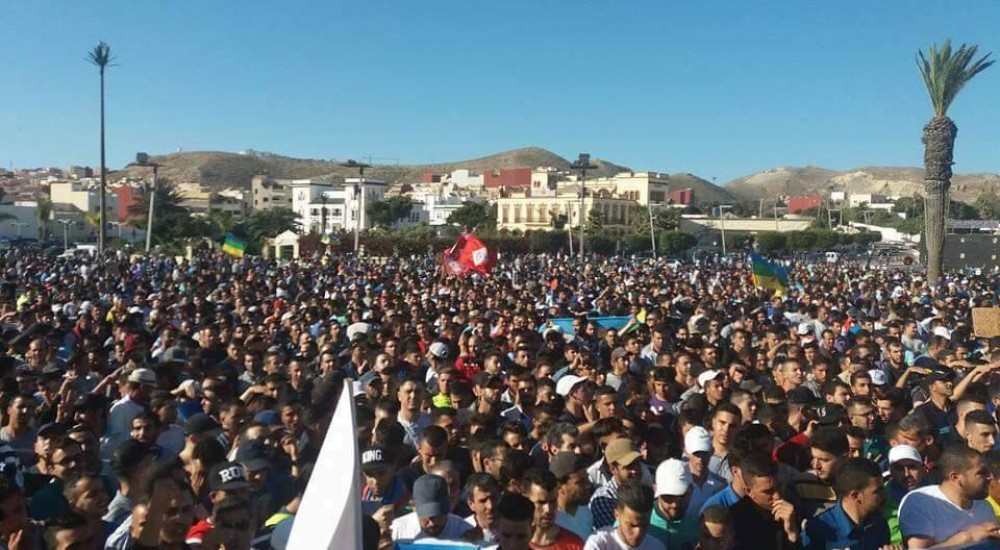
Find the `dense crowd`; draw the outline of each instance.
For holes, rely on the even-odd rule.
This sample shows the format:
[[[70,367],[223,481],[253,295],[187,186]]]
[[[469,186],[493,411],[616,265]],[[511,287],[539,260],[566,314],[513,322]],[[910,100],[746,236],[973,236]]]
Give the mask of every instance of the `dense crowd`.
[[[356,409],[364,548],[376,549],[441,544],[501,550],[860,549],[990,546],[1000,541],[1000,451],[996,450],[1000,342],[974,336],[970,308],[996,305],[1000,278],[984,273],[952,274],[932,288],[914,271],[891,271],[849,262],[788,265],[790,284],[781,293],[754,287],[749,267],[740,257],[704,258],[695,263],[626,257],[523,256],[502,258],[490,275],[445,276],[436,257],[358,259],[333,255],[282,263],[204,253],[187,260],[111,253],[103,258],[49,259],[14,248],[0,259],[0,548],[103,549],[284,549],[340,393],[351,390]]]

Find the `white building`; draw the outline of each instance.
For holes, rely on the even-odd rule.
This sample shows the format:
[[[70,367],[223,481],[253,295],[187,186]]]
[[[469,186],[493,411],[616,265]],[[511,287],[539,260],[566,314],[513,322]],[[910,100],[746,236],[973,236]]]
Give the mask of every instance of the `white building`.
[[[342,186],[315,180],[293,180],[291,185],[292,189],[292,209],[296,212],[302,232],[328,233],[333,232],[351,232],[356,228],[360,214],[360,229],[370,229],[373,225],[366,211],[369,204],[383,199],[386,189],[386,183],[380,180],[365,178],[362,186],[359,178],[347,178]]]
[[[484,184],[484,178],[482,174],[476,174],[467,169],[459,169],[451,172],[445,179],[447,182],[452,184],[455,188],[466,189],[473,191],[482,191]]]

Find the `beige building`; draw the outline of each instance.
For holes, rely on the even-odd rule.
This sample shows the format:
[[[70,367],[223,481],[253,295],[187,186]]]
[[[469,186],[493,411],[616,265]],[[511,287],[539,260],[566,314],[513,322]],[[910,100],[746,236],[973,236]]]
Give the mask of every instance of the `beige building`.
[[[251,187],[251,200],[249,204],[250,211],[263,210],[268,210],[272,208],[281,207],[292,209],[293,205],[292,180],[273,179],[265,175],[257,175],[252,178]]]
[[[223,212],[238,216],[245,214],[248,208],[244,192],[239,190],[229,189],[218,192],[213,192],[205,189],[198,183],[182,183],[175,186],[181,199],[180,205],[194,215],[207,215],[212,212]]]
[[[552,219],[560,214],[568,216],[568,226],[579,226],[582,221],[586,225],[592,211],[600,212],[604,227],[630,226],[637,209],[647,208],[649,204],[664,204],[668,199],[669,178],[665,175],[652,172],[623,172],[607,178],[589,178],[583,183],[585,190],[582,212],[579,197],[581,181],[579,174],[568,175],[551,169],[539,169],[532,171],[530,188],[526,191],[498,197],[498,229],[536,230],[552,228]]]
[[[579,226],[582,219],[585,224],[593,211],[600,212],[605,227],[626,226],[630,224],[636,209],[641,207],[635,200],[614,197],[606,191],[588,192],[583,201],[583,210],[581,214],[581,202],[576,189],[565,187],[552,196],[535,196],[528,193],[498,198],[498,229],[519,230],[542,230],[551,229],[553,220],[558,215],[567,215],[568,226]]]
[[[53,182],[49,183],[50,199],[56,209],[63,210],[70,210],[74,209],[82,213],[94,215],[100,213],[100,194],[99,185],[88,182],[74,181],[70,182]],[[118,196],[109,189],[106,193],[106,207],[108,220],[118,220]]]

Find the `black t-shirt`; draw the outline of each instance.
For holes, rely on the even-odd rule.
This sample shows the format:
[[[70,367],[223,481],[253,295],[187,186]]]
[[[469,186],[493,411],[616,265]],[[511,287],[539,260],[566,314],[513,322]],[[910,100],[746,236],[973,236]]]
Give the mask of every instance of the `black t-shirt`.
[[[800,548],[800,544],[794,544],[788,540],[781,523],[774,520],[770,513],[761,509],[748,497],[744,497],[731,508],[731,515],[735,529],[736,550],[789,550]]]

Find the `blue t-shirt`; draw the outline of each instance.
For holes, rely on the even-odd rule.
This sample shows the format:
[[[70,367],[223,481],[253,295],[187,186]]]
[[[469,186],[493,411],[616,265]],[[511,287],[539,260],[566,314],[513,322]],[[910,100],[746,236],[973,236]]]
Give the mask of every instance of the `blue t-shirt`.
[[[721,506],[727,508],[731,507],[740,501],[741,497],[734,491],[731,485],[726,487],[726,488],[707,499],[699,510],[699,516],[704,514],[704,512],[708,507],[715,506]]]
[[[856,525],[846,513],[839,501],[835,506],[808,521],[803,535],[803,547],[807,550],[826,550],[834,548],[856,550],[877,550],[886,545],[890,544],[890,532],[886,520],[879,514],[874,514],[865,520],[864,525]]]

